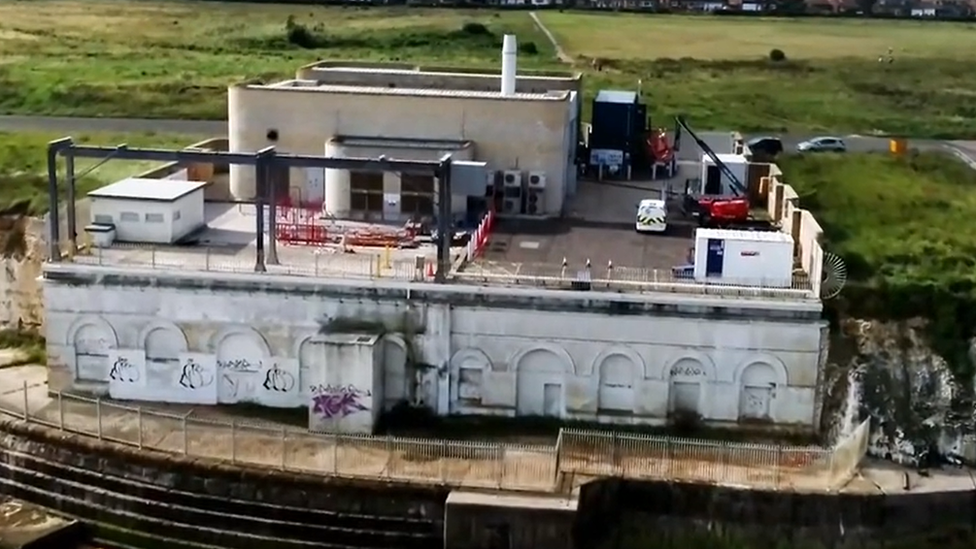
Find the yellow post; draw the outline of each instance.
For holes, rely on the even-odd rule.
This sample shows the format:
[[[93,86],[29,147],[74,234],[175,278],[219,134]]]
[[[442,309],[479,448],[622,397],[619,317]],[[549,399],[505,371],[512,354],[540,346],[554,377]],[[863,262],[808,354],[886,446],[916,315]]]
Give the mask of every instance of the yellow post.
[[[392,255],[392,250],[390,246],[386,246],[384,249],[384,263],[386,268],[388,269],[392,267],[391,263],[392,261],[391,257]]]
[[[903,138],[893,138],[890,140],[889,149],[891,154],[896,156],[900,156],[904,154],[906,150],[907,146],[907,141]]]
[[[382,258],[380,255],[376,255],[376,271],[377,277],[381,277],[382,275]]]

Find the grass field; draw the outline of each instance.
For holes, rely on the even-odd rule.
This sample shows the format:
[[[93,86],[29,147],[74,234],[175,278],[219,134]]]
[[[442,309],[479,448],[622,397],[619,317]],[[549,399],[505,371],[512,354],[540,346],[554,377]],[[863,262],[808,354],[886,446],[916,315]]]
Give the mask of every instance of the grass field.
[[[976,128],[970,122],[976,113],[976,75],[969,68],[976,59],[976,25],[906,21],[868,21],[807,18],[798,20],[688,16],[626,16],[546,12],[541,18],[567,52],[585,64],[592,58],[602,59],[607,69],[596,75],[597,85],[632,86],[641,77],[654,115],[661,116],[684,112],[695,125],[753,131],[888,132],[922,137],[962,137],[976,135]],[[769,62],[768,55],[774,47],[786,53],[786,62]],[[892,47],[894,63],[877,62]]]
[[[226,89],[229,84],[252,78],[275,78],[292,75],[298,66],[323,58],[410,60],[487,67],[500,64],[501,34],[517,32],[523,43],[535,41],[538,54],[522,53],[522,66],[552,65],[552,48],[524,12],[503,14],[443,10],[331,8],[318,6],[201,2],[159,2],[14,0],[0,3],[0,109],[9,113],[158,117],[226,118]],[[299,43],[290,42],[286,24],[291,17],[313,40]],[[480,20],[491,34],[461,33],[464,23]]]
[[[40,133],[0,133],[0,212],[13,211],[35,215],[45,212],[48,207],[47,186],[46,143],[63,135]],[[77,143],[112,145],[123,143],[135,146],[182,147],[200,141],[200,137],[174,135],[140,134],[80,134],[72,136]],[[92,171],[80,180],[79,188],[83,193],[103,185],[149,170],[160,163],[150,162],[112,160]],[[80,175],[99,161],[91,159],[77,159],[76,164],[76,175]],[[60,172],[63,178],[63,162]]]
[[[931,319],[934,345],[949,363],[962,364],[970,382],[974,373],[968,353],[976,316],[976,231],[972,230],[976,216],[976,172],[955,158],[941,153],[917,153],[898,158],[884,154],[815,155],[787,156],[778,162],[788,183],[800,193],[800,205],[812,211],[824,229],[827,249],[845,258],[852,281],[844,290],[842,305],[862,318],[913,317],[920,316]]]
[[[504,12],[409,8],[368,8],[207,2],[14,0],[0,3],[0,112],[15,113],[150,117],[224,118],[226,85],[246,79],[283,77],[294,73],[296,66],[323,58],[394,60],[498,68],[500,35],[511,31],[535,48],[522,51],[521,68],[567,68],[525,11]],[[970,67],[976,58],[976,25],[925,22],[802,20],[545,12],[538,14],[577,63],[574,69],[588,72],[588,93],[607,86],[634,88],[642,78],[653,116],[666,126],[672,114],[685,113],[697,128],[748,131],[894,132],[921,137],[964,137],[976,135],[972,120],[976,113],[976,77]],[[487,35],[461,31],[471,21],[486,25]],[[786,62],[767,61],[773,47],[786,52]],[[878,64],[877,57],[894,47],[895,62]],[[290,17],[302,31],[299,37],[285,29]],[[605,70],[593,71],[590,60],[601,58]]]

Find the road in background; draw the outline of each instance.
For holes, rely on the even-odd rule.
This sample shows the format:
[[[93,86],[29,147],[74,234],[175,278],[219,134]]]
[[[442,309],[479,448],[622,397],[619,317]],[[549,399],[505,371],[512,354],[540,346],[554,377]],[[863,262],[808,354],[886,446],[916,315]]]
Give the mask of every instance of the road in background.
[[[0,131],[40,131],[65,134],[98,132],[109,133],[166,133],[218,137],[227,136],[227,122],[212,120],[177,120],[55,117],[7,115],[0,117]],[[949,142],[934,140],[909,139],[909,147],[921,150],[943,150],[957,154],[961,158],[969,158],[976,167],[976,141],[959,141]],[[847,142],[849,152],[883,152],[889,149],[889,138],[852,135],[839,135]],[[703,131],[696,133],[718,153],[727,153],[731,149],[730,132]],[[822,134],[793,135],[751,134],[747,138],[769,135],[780,137],[787,152],[793,151],[800,142]],[[679,157],[681,161],[700,161],[700,152],[691,139],[685,138]]]

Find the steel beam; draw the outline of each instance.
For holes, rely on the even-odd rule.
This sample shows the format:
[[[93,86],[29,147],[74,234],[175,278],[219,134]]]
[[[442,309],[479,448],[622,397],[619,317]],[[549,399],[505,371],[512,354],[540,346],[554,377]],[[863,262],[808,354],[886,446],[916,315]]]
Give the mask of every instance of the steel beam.
[[[173,150],[85,145],[71,145],[71,152],[75,157],[101,158],[109,154],[115,159],[191,163],[210,163],[217,162],[242,165],[255,165],[257,161],[255,153],[237,153],[222,151],[210,151],[193,149]],[[434,174],[440,164],[433,161],[414,161],[368,158],[332,158],[316,156],[277,153],[272,165],[282,165],[290,167],[309,167],[330,169],[395,172],[428,175]]]
[[[129,147],[125,145],[109,146],[75,145],[70,136],[48,143],[48,169],[50,208],[49,219],[49,260],[56,262],[61,261],[60,247],[59,200],[57,174],[57,156],[64,153],[67,158],[68,172],[69,223],[75,221],[74,200],[75,190],[74,157],[186,163],[217,163],[255,166],[256,190],[254,200],[256,207],[256,255],[255,272],[266,272],[266,263],[277,264],[276,217],[276,191],[270,179],[272,169],[276,167],[305,167],[361,171],[397,172],[420,175],[433,175],[437,180],[439,196],[437,263],[436,281],[444,282],[450,267],[450,248],[453,232],[451,209],[451,155],[446,155],[439,161],[412,161],[378,158],[335,158],[277,153],[271,146],[254,153],[247,153],[193,149],[172,150]],[[269,206],[268,256],[265,256],[265,203]],[[68,233],[75,240],[75,228],[72,223]]]

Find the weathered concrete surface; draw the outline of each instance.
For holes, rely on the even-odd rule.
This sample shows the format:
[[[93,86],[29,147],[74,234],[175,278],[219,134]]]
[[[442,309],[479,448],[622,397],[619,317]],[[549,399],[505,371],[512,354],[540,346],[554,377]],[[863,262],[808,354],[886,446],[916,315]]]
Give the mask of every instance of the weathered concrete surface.
[[[976,486],[967,473],[967,480],[949,491],[908,491],[896,486],[884,493],[864,494],[800,494],[785,492],[740,491],[715,486],[604,479],[585,485],[581,488],[575,534],[576,547],[594,548],[657,547],[727,547],[752,548],[788,546],[793,547],[972,547],[976,532],[972,518],[976,512]]]
[[[456,491],[448,495],[445,512],[445,549],[481,549],[485,547],[505,547],[509,549],[570,549],[573,545],[572,534],[577,508],[576,499],[540,496]]]
[[[0,421],[0,485],[3,491],[84,519],[154,537],[158,546],[178,547],[182,545],[158,545],[160,541],[180,539],[231,548],[363,547],[417,549],[441,546],[443,511],[446,490],[434,487],[420,488],[388,482],[360,482],[228,465],[215,460],[201,460],[130,448],[7,419]]]
[[[89,536],[80,522],[58,516],[43,508],[9,496],[1,496],[0,501],[0,549],[69,549],[77,547],[88,540]]]

